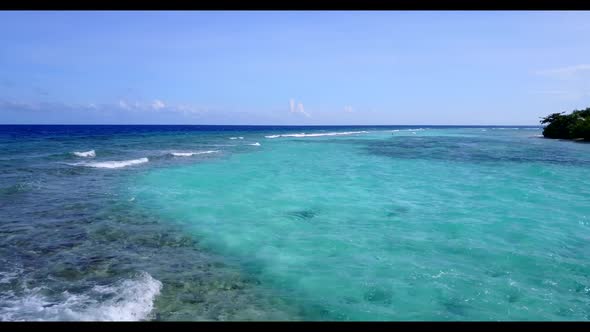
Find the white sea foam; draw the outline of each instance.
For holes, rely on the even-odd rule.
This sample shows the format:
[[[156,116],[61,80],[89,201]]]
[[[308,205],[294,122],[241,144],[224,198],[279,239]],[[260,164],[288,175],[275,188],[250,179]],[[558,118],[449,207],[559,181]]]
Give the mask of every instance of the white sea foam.
[[[543,128],[535,127],[498,127],[494,128],[490,128],[493,130],[540,130]]]
[[[9,271],[0,271],[0,284],[6,283],[10,283],[13,280],[17,279],[20,274],[22,273],[23,269],[21,268],[16,267]]]
[[[5,321],[135,321],[150,319],[149,314],[153,310],[155,298],[159,295],[163,284],[147,273],[141,273],[136,278],[128,279],[106,286],[95,286],[89,292],[82,294],[72,294],[67,291],[63,293],[60,300],[51,301],[41,293],[42,288],[36,288],[27,291],[25,296],[17,296],[8,292],[2,295],[1,299],[3,304],[0,308],[0,320]]]
[[[79,157],[89,157],[91,158],[96,156],[95,150],[89,150],[91,151],[79,152],[73,152],[73,154]]]
[[[233,140],[238,139],[244,139],[244,137],[230,137],[229,139]]]
[[[258,142],[250,144],[247,145],[257,146],[259,146],[262,145]]]
[[[264,136],[267,138],[291,137],[295,137],[299,138],[304,137],[313,137],[330,136],[349,135],[365,133],[369,133],[366,131],[357,131],[353,132],[339,132],[321,133],[317,133],[305,134],[307,133],[290,134],[272,135]]]
[[[103,162],[81,163],[75,163],[69,165],[77,166],[81,166],[97,168],[110,168],[108,169],[120,168],[140,164],[148,162],[148,158],[141,158],[137,159],[120,161],[107,161]]]
[[[195,154],[194,152],[172,152],[171,155],[180,157],[184,157],[191,156]]]
[[[220,151],[216,150],[210,150],[208,151],[189,152],[172,152],[171,155],[181,157],[186,157],[201,154],[203,154],[216,153]]]

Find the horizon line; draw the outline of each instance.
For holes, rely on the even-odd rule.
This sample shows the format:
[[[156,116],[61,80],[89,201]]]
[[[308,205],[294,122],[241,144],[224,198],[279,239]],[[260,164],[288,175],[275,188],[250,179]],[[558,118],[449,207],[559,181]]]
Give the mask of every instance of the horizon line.
[[[0,126],[262,126],[304,127],[323,127],[338,126],[342,127],[346,126],[369,127],[376,127],[383,126],[381,127],[398,126],[428,126],[432,127],[443,126],[460,126],[464,127],[468,126],[483,127],[500,127],[504,126],[515,127],[545,127],[542,125],[532,125],[502,124],[498,125],[476,124],[440,124],[436,125],[430,124],[382,124],[378,125],[374,124],[366,125],[368,124],[328,124],[324,125],[320,124],[301,124],[297,125],[275,124],[110,124],[106,123],[92,124],[86,124],[82,123],[76,124],[67,124],[53,123],[49,124],[37,123],[32,124],[22,123],[16,123],[12,124],[8,123],[0,123]]]

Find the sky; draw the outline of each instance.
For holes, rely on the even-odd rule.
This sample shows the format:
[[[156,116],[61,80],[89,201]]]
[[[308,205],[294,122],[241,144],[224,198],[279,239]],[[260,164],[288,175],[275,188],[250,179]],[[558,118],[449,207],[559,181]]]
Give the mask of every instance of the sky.
[[[0,17],[0,124],[109,124],[332,125],[538,125],[540,117],[552,113],[590,107],[590,11],[174,11],[2,11]]]

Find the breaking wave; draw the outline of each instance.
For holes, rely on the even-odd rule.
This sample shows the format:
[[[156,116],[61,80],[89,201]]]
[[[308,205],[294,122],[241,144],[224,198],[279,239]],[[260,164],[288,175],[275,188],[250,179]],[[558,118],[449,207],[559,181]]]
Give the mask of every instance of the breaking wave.
[[[96,156],[95,150],[89,150],[91,151],[79,152],[72,152],[75,156],[82,157],[89,157],[91,158]]]
[[[204,154],[215,153],[220,152],[217,150],[211,150],[207,151],[189,152],[171,152],[170,154],[174,156],[181,157],[186,157],[200,154]]]
[[[349,135],[367,133],[369,132],[365,131],[355,131],[353,132],[341,132],[319,133],[314,133],[308,134],[304,133],[292,134],[270,135],[264,137],[273,139],[271,138],[288,137],[298,137],[296,138],[305,137],[313,137],[330,136]]]
[[[103,162],[81,163],[75,163],[69,165],[77,166],[81,166],[97,168],[110,168],[108,169],[120,168],[149,162],[148,158],[141,158],[137,159],[120,161],[107,161]]]
[[[134,278],[123,280],[114,284],[105,286],[95,286],[89,292],[82,294],[72,294],[66,291],[62,293],[59,300],[50,300],[41,293],[42,288],[36,288],[26,291],[25,295],[18,297],[10,293],[4,293],[0,299],[0,320],[6,321],[137,321],[149,319],[154,306],[154,300],[160,293],[163,283],[144,272]]]

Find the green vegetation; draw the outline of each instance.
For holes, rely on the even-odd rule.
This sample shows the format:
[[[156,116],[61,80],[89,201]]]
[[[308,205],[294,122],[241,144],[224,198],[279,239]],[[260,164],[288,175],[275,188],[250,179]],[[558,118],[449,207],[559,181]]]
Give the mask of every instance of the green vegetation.
[[[541,119],[541,124],[547,124],[543,131],[543,136],[547,138],[572,139],[578,139],[588,141],[590,141],[590,108],[586,108],[585,110],[575,110],[570,114],[565,114],[565,112],[559,113],[553,113]]]

